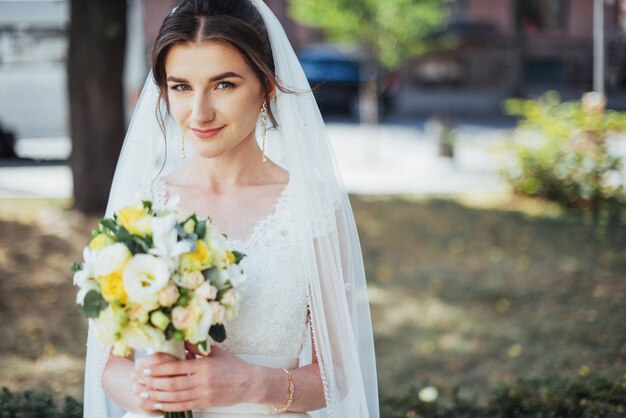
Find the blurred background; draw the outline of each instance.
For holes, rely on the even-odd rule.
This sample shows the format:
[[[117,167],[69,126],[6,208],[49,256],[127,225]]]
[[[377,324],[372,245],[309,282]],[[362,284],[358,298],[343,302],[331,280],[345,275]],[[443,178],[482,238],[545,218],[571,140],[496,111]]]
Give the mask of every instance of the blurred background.
[[[626,220],[626,0],[266,0],[283,25],[297,53],[326,120],[330,138],[352,202],[363,247],[374,326],[382,417],[626,417]],[[115,164],[133,108],[148,73],[150,48],[164,16],[178,3],[174,0],[0,0],[0,295],[0,365],[0,411],[22,411],[27,416],[80,416],[86,325],[75,306],[69,265],[77,259],[104,210]]]

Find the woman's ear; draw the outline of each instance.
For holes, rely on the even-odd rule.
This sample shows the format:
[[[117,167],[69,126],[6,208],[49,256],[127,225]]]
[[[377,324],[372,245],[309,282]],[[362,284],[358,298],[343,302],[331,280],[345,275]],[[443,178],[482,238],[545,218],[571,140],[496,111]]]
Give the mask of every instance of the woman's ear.
[[[272,102],[272,101],[275,97],[276,93],[276,84],[270,81],[269,86],[270,87],[267,97],[268,104]]]

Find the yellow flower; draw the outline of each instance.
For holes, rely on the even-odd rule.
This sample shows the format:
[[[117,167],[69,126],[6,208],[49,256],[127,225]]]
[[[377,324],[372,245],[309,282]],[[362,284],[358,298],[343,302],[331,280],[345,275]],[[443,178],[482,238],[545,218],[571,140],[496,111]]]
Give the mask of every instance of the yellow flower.
[[[227,260],[229,264],[234,264],[236,259],[234,255],[229,249],[226,254],[227,256]]]
[[[202,240],[196,240],[196,247],[194,251],[189,253],[183,254],[180,261],[182,269],[186,271],[200,271],[210,267],[213,261],[213,258],[206,241]]]
[[[99,249],[116,242],[114,239],[107,234],[103,233],[100,234],[93,238],[89,245],[90,248],[95,249]]]
[[[124,285],[122,276],[120,272],[114,272],[106,276],[101,276],[99,280],[102,292],[102,296],[107,302],[111,302],[116,300],[123,304],[126,304],[128,297]]]
[[[152,216],[149,214],[147,209],[142,206],[130,206],[122,209],[118,212],[117,221],[132,234],[140,236],[145,236],[152,233]]]

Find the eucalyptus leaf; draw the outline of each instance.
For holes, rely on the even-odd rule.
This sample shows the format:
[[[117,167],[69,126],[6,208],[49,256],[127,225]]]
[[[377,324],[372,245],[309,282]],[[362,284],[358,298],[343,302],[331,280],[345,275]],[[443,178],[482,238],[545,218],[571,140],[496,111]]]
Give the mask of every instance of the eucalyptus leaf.
[[[195,233],[197,234],[198,238],[202,239],[206,236],[207,228],[207,222],[208,221],[205,220],[201,221],[196,224]]]
[[[212,267],[202,271],[202,273],[207,281],[212,282],[213,282],[217,280],[218,274],[218,268],[216,267]]]
[[[98,317],[101,311],[107,308],[108,304],[97,290],[90,290],[85,296],[83,304],[79,306],[80,313],[85,317],[93,319]]]

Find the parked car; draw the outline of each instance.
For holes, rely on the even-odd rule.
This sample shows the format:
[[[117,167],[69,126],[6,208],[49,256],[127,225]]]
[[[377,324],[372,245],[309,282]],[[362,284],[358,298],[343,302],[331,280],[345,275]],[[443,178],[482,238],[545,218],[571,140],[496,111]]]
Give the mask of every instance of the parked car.
[[[316,45],[303,50],[299,55],[299,59],[308,80],[312,88],[318,104],[323,111],[346,111],[358,118],[359,89],[362,83],[366,82],[364,61],[357,54],[347,53],[332,45]],[[379,113],[382,117],[389,111],[392,105],[392,92],[393,86],[392,77],[380,68],[378,72],[379,92]]]

